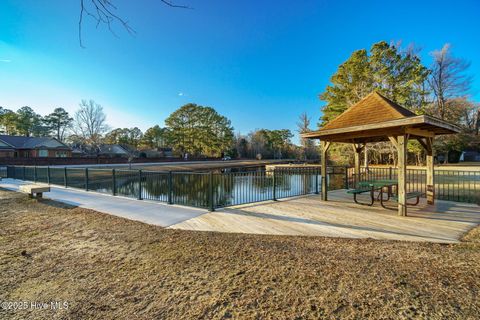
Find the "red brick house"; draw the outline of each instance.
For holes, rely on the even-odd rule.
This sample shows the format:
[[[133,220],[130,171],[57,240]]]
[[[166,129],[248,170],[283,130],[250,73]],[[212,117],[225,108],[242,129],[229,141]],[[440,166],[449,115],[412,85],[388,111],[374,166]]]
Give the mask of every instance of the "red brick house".
[[[49,157],[72,157],[72,151],[70,147],[54,138],[46,137],[30,137],[18,136],[0,135],[0,157],[30,158]]]

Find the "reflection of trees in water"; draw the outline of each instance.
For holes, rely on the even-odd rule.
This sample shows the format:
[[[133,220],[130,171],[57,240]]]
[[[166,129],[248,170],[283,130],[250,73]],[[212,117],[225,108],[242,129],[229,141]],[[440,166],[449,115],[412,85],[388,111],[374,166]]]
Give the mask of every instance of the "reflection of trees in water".
[[[88,172],[88,189],[94,191],[106,193],[111,193],[113,188],[113,183],[112,170],[108,169],[97,169],[93,170],[89,169]]]
[[[67,169],[67,183],[68,187],[79,188],[84,189],[85,187],[85,170],[83,169],[69,169],[71,168]]]
[[[307,172],[303,174],[299,170],[295,171],[289,170],[282,170],[276,172],[274,177],[273,173],[263,171],[239,173],[234,173],[218,175],[217,179],[222,182],[217,186],[218,190],[216,198],[216,205],[221,206],[231,205],[254,202],[269,200],[273,199],[273,184],[275,178],[275,186],[277,198],[314,192],[315,188],[315,177],[313,172]]]
[[[174,203],[183,204],[187,204],[195,206],[206,207],[208,203],[209,178],[208,174],[186,173],[173,173],[172,176],[172,197]]]
[[[147,199],[163,201],[165,202],[168,201],[169,177],[169,173],[156,173],[148,172],[143,174],[142,179],[143,198]]]
[[[138,179],[139,176],[137,171],[115,171],[115,182],[116,194],[128,197],[138,197],[139,188]]]
[[[269,185],[271,185],[270,179],[266,176],[265,172],[253,171],[251,172],[245,172],[229,173],[218,175],[217,174],[214,181],[218,182],[214,185],[215,191],[215,204],[218,206],[223,206],[265,200],[268,198]]]

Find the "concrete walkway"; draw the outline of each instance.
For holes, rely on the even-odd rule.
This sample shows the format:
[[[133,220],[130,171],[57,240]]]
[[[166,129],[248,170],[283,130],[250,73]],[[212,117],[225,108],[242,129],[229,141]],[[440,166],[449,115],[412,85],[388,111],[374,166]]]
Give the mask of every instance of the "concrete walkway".
[[[115,197],[108,195],[74,189],[67,189],[55,186],[51,186],[51,192],[44,194],[46,198],[81,207],[129,219],[143,222],[164,227],[168,227],[199,216],[207,212],[207,210],[166,204],[152,201],[130,199],[122,197]],[[28,183],[22,181],[10,179],[4,179],[0,181],[0,187],[9,190],[18,191],[20,185]]]

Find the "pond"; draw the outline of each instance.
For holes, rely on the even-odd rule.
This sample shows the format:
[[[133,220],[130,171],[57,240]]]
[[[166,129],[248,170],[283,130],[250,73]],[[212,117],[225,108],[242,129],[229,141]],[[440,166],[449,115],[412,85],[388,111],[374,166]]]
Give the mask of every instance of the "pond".
[[[274,173],[265,171],[264,168],[231,168],[227,170],[218,170],[211,173],[203,172],[174,172],[144,171],[140,172],[136,170],[115,170],[114,176],[112,170],[102,169],[88,169],[88,189],[94,191],[105,193],[114,193],[122,196],[145,199],[198,207],[209,207],[212,198],[214,207],[221,207],[270,200],[316,193],[321,191],[321,177],[318,170],[307,169],[287,170],[280,170]],[[80,171],[73,171],[69,169],[67,181],[67,185],[84,189],[86,181],[84,169],[75,169]],[[330,190],[344,188],[344,174],[331,174],[326,178]]]

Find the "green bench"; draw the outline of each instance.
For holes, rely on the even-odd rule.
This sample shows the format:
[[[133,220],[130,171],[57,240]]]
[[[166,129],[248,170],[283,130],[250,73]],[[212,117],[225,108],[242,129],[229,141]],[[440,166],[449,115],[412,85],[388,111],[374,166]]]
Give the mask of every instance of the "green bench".
[[[406,205],[411,205],[413,206],[418,205],[420,197],[424,195],[424,193],[420,192],[407,192],[405,196],[406,200],[416,198],[416,199],[415,203],[408,203],[407,201]],[[398,195],[396,194],[391,196],[391,197],[393,200],[398,202]],[[387,209],[391,209],[386,207],[385,206],[382,200],[380,201],[382,206],[383,207]]]
[[[372,206],[374,202],[374,191],[380,189],[373,186],[372,186],[368,188],[351,189],[347,190],[348,195],[349,194],[353,194],[354,198],[354,202],[358,204]],[[370,203],[362,203],[357,200],[357,195],[363,193],[370,193]]]

